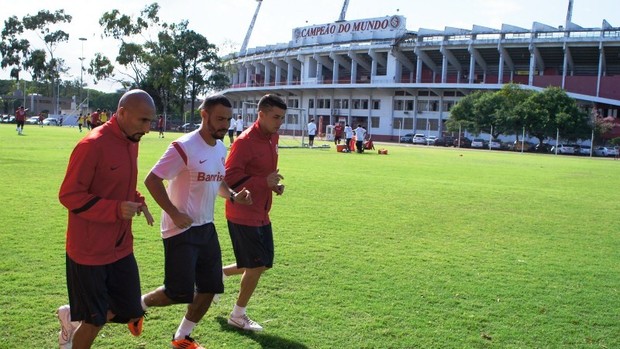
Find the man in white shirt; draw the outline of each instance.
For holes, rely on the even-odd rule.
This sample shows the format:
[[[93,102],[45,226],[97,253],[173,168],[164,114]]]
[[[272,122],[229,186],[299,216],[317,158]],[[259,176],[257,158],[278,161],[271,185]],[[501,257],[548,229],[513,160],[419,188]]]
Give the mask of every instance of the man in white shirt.
[[[312,148],[313,146],[315,136],[317,131],[317,127],[315,123],[314,124],[314,119],[311,119],[307,126],[308,128],[309,147]]]
[[[242,115],[238,115],[238,117],[235,123],[236,125],[236,135],[237,137],[243,132],[244,128],[244,124],[243,120]]]
[[[231,117],[230,122],[228,129],[228,134],[230,142],[230,144],[232,144],[234,140],[234,134],[236,127],[236,122],[234,118],[232,118]]]
[[[164,244],[165,268],[164,285],[142,296],[142,305],[144,310],[151,306],[165,306],[173,304],[188,303],[187,311],[172,340],[171,348],[183,348],[204,349],[190,337],[192,330],[207,312],[215,294],[223,292],[221,250],[214,224],[214,205],[217,194],[237,204],[252,204],[250,192],[243,188],[237,194],[224,182],[225,170],[226,147],[222,141],[228,129],[232,114],[232,105],[224,95],[215,95],[205,99],[200,108],[202,123],[200,128],[179,138],[171,144],[146,178],[145,185],[155,200],[162,209],[161,232]],[[168,180],[168,189],[164,185],[163,180]]]
[[[346,146],[347,152],[351,153],[351,141],[353,137],[353,130],[349,124],[346,124],[344,130],[346,142]]]
[[[356,138],[356,149],[358,153],[363,153],[364,147],[363,145],[366,134],[366,130],[359,124],[358,124],[356,129],[354,130]]]

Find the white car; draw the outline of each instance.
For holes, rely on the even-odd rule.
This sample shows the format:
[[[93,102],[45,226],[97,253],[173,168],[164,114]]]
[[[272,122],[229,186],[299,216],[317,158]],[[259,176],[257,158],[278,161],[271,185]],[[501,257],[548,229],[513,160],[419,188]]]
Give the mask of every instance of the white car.
[[[419,144],[426,145],[426,137],[422,134],[415,134],[412,139],[412,143],[415,144]]]
[[[489,143],[489,148],[492,149],[497,150],[501,149],[501,142],[498,140],[491,140]]]
[[[583,145],[579,147],[579,154],[581,155],[585,155],[589,156],[590,155],[591,147],[586,145]]]
[[[427,137],[426,138],[426,144],[429,145],[434,145],[437,138],[436,136],[429,136]]]
[[[572,145],[568,145],[560,144],[561,145],[557,145],[557,153],[560,154],[565,154],[574,155],[575,153],[575,149]],[[556,147],[555,146],[552,150],[552,152],[555,152],[556,151]]]
[[[35,125],[39,123],[39,117],[37,116],[31,116],[33,117],[29,117],[25,122],[27,124],[33,124]]]
[[[57,119],[53,117],[49,117],[43,120],[43,122],[44,125],[52,125],[56,126],[60,124],[59,123],[58,119]]]
[[[618,149],[617,147],[613,147],[609,146],[611,147],[599,147],[595,148],[594,153],[595,155],[600,156],[618,156]]]
[[[484,148],[485,144],[484,140],[480,138],[476,138],[472,140],[471,144],[471,148]]]

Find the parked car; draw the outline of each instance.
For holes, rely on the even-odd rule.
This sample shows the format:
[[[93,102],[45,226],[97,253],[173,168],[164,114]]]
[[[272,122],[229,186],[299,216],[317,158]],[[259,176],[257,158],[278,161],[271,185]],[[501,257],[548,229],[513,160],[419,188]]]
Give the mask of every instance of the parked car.
[[[575,154],[575,150],[574,146],[570,145],[558,144],[560,145],[554,146],[551,150],[552,152],[556,152],[556,148],[558,154],[573,155]]]
[[[531,152],[535,151],[536,147],[537,144],[531,143],[532,142],[513,141],[515,142],[511,145],[510,150],[521,152],[522,148],[524,152]]]
[[[485,142],[483,139],[479,138],[476,138],[472,140],[471,144],[471,148],[484,148],[485,146]]]
[[[414,134],[413,133],[409,133],[402,136],[400,138],[400,143],[412,143],[413,138]]]
[[[412,139],[412,143],[415,144],[419,144],[426,145],[426,137],[422,134],[415,134]]]
[[[584,155],[589,156],[591,151],[591,147],[587,145],[580,145],[578,149],[578,154],[580,155]]]
[[[613,147],[609,146],[609,147],[602,146],[601,147],[597,147],[594,151],[595,155],[600,156],[606,156],[604,157],[611,156],[618,156],[618,151],[619,151],[617,147]]]
[[[2,118],[2,123],[15,123],[15,116],[9,115],[4,115]]]
[[[53,117],[49,117],[43,120],[43,122],[44,125],[51,125],[58,126],[59,124],[59,120]]]
[[[177,131],[186,132],[192,131],[198,129],[199,127],[199,125],[198,124],[190,123],[186,123],[182,125],[177,127]]]
[[[429,136],[427,137],[426,138],[426,144],[429,145],[434,145],[437,138],[436,136]]]
[[[471,146],[472,141],[469,139],[465,137],[461,137],[461,138],[456,137],[453,142],[453,146],[455,147],[466,148],[470,148]]]
[[[437,146],[453,146],[455,138],[452,136],[443,136],[445,137],[440,137],[436,139],[435,138],[434,145]]]
[[[27,124],[33,124],[35,125],[39,123],[39,117],[37,116],[31,116],[33,117],[29,117],[25,122]]]
[[[540,153],[547,153],[551,152],[552,146],[546,143],[540,143],[535,145],[534,151]]]
[[[488,144],[488,146],[490,149],[497,150],[501,149],[502,145],[500,141],[495,139],[493,140],[491,140]]]

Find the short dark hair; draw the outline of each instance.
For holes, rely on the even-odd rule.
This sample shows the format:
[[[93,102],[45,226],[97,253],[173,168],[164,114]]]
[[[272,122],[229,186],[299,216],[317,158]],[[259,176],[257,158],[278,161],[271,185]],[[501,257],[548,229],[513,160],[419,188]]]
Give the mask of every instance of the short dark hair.
[[[199,109],[203,109],[209,112],[211,108],[217,105],[222,105],[228,108],[232,108],[232,105],[230,101],[227,97],[222,94],[216,94],[205,98],[199,108]]]
[[[265,94],[260,100],[258,104],[258,107],[259,111],[266,111],[272,108],[273,107],[277,107],[281,109],[286,110],[287,106],[283,100],[279,96],[272,94]]]

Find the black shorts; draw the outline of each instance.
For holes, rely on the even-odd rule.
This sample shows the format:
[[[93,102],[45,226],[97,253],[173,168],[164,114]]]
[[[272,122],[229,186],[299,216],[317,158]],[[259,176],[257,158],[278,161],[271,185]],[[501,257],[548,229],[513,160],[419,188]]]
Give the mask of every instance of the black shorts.
[[[170,299],[180,303],[189,303],[193,301],[194,293],[224,293],[224,287],[222,277],[222,262],[220,245],[214,223],[208,223],[201,226],[192,227],[180,234],[163,240],[165,257],[165,277],[164,281],[165,293]]]
[[[235,133],[234,129],[229,129],[228,132],[228,136],[230,137],[234,136],[234,131]]]
[[[25,122],[23,121],[17,121],[16,124],[17,122],[17,127],[21,127],[23,128]]]
[[[120,318],[130,319],[142,317],[144,313],[141,304],[141,293],[138,267],[134,255],[131,254],[111,264],[96,266],[78,264],[67,256],[66,263],[67,283],[72,321],[82,321],[97,326],[103,326],[107,321],[108,309]]]
[[[236,260],[237,268],[243,268],[272,267],[274,258],[274,246],[272,229],[271,224],[258,227],[242,225],[228,221],[229,232]]]
[[[242,131],[237,130],[236,132],[236,136],[237,136],[241,135]]]
[[[310,141],[313,141],[315,137],[315,135],[310,135],[308,136]]]

